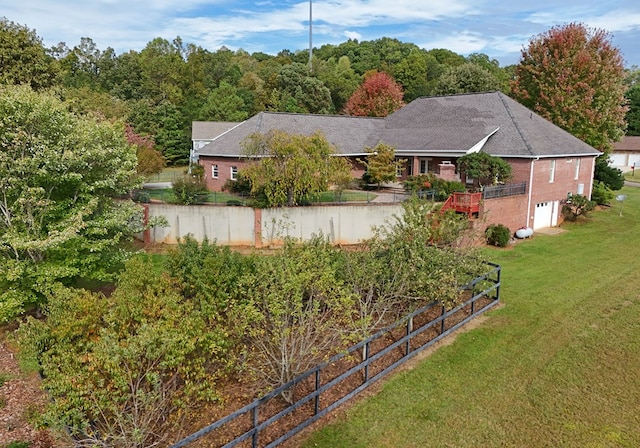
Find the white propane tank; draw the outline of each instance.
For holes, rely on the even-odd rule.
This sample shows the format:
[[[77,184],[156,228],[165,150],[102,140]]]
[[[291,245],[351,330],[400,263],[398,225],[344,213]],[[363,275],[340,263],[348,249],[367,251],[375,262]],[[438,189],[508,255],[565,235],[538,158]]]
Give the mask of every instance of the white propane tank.
[[[521,239],[530,237],[533,233],[533,229],[525,226],[519,229],[514,233],[516,237]]]

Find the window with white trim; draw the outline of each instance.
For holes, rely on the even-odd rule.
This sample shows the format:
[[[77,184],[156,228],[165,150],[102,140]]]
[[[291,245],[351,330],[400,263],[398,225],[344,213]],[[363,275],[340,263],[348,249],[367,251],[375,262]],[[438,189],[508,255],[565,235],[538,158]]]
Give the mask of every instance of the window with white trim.
[[[550,163],[550,175],[549,182],[552,183],[554,182],[555,175],[556,161],[557,160],[551,160]]]
[[[212,178],[217,179],[219,175],[218,166],[217,164],[213,164],[211,167],[211,172]]]
[[[396,177],[402,177],[403,172],[405,167],[404,168],[403,164],[399,163],[400,159],[396,158],[395,160],[396,164]]]
[[[236,166],[231,166],[230,169],[230,178],[233,180],[237,180],[238,171],[238,167]]]
[[[580,170],[581,159],[577,158],[575,161],[575,172],[574,179],[578,181]]]

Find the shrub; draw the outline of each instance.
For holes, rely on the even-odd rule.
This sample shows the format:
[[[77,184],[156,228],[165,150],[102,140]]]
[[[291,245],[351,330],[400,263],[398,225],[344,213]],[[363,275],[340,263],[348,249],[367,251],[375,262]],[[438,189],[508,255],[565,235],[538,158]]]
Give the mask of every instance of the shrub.
[[[173,181],[173,192],[177,203],[185,205],[189,205],[198,202],[198,197],[207,191],[206,185],[203,179],[197,176],[185,175]]]
[[[582,195],[573,195],[565,203],[562,208],[562,213],[565,219],[569,221],[576,221],[579,216],[583,216],[587,217],[589,212],[595,208],[596,203]]]
[[[205,321],[203,309],[179,293],[168,276],[155,273],[149,260],[135,258],[127,263],[125,271],[120,275],[116,290],[109,298],[86,291],[58,288],[52,295],[45,311],[48,318],[43,321],[30,318],[17,331],[22,353],[39,361],[45,387],[52,399],[42,417],[44,423],[65,428],[77,441],[79,446],[142,447],[160,445],[169,434],[170,417],[180,410],[203,401],[217,399],[216,381],[221,370],[209,370],[216,354],[224,351],[223,344],[213,331],[211,323]]]
[[[603,205],[609,204],[614,197],[613,191],[603,182],[596,180],[595,179],[592,194],[592,199],[596,204]]]
[[[485,232],[486,240],[488,244],[500,247],[505,247],[508,245],[511,235],[509,228],[501,224],[492,224],[487,228]]]
[[[466,189],[463,183],[455,181],[449,181],[439,178],[432,174],[421,174],[423,175],[409,176],[403,183],[405,191],[418,194],[421,191],[433,191],[433,197],[435,201],[445,201],[453,192],[464,192]]]
[[[606,155],[601,155],[596,160],[594,175],[594,180],[603,182],[610,190],[615,191],[620,190],[624,185],[624,176],[621,170],[610,165],[609,166],[610,158]]]

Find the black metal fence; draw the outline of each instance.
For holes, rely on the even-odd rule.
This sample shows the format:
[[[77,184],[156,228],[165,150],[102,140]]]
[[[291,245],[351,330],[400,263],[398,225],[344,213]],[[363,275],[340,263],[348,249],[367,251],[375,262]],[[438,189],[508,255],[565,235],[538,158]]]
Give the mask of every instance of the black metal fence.
[[[287,440],[325,415],[352,398],[376,381],[426,348],[434,344],[463,325],[491,308],[499,302],[501,266],[488,262],[489,272],[476,278],[461,288],[465,301],[455,308],[448,310],[436,301],[408,315],[399,322],[378,332],[369,338],[310,370],[266,395],[174,444],[171,448],[184,447],[206,436],[206,446],[221,446],[228,448],[238,445],[256,447],[274,447]],[[287,405],[279,397],[281,393],[293,389],[302,396],[293,404]]]
[[[515,183],[502,185],[484,187],[483,192],[483,199],[490,199],[511,196],[525,194],[526,192],[526,182],[519,183]]]

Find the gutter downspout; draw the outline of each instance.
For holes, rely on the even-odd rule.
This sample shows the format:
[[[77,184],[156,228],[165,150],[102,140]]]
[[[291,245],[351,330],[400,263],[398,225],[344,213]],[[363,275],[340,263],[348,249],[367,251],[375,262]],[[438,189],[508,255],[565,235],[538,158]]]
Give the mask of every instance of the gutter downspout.
[[[528,227],[532,228],[534,227],[530,224],[531,214],[532,189],[532,186],[534,166],[536,161],[539,160],[539,157],[534,158],[536,159],[532,159],[530,167],[530,173],[528,193],[528,197],[527,218],[526,227]]]
[[[592,196],[594,183],[594,179],[596,163],[597,156],[593,158],[592,165],[592,171],[590,179],[590,186],[588,199],[591,200],[592,200]]]

